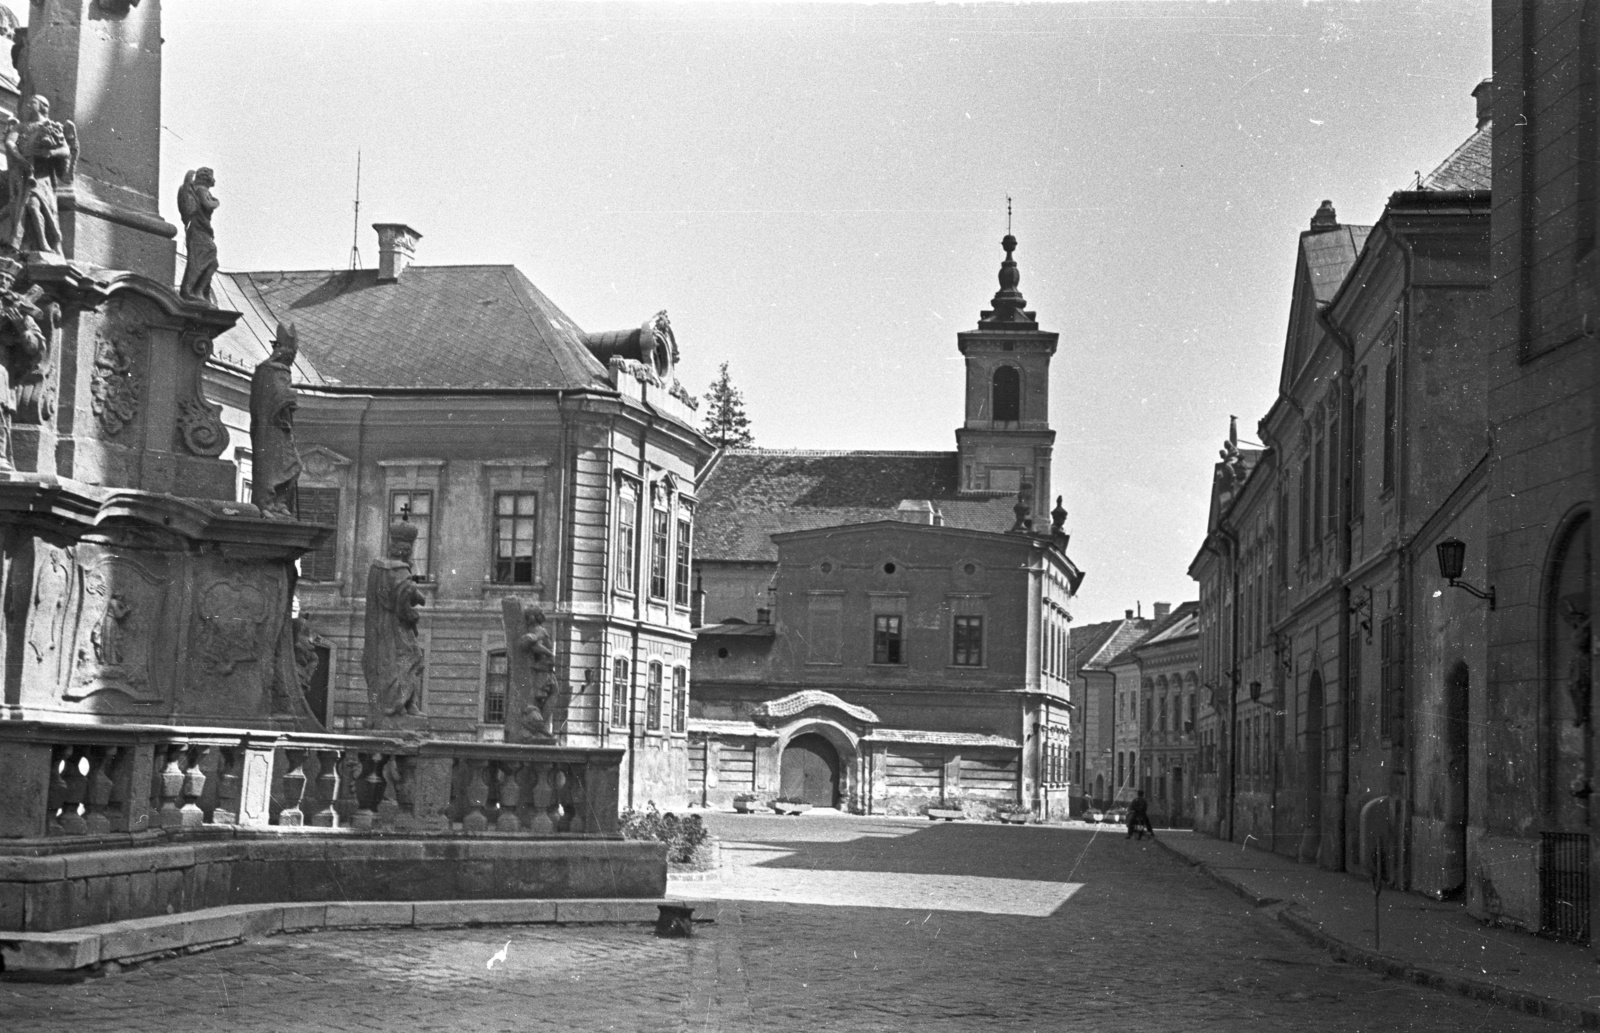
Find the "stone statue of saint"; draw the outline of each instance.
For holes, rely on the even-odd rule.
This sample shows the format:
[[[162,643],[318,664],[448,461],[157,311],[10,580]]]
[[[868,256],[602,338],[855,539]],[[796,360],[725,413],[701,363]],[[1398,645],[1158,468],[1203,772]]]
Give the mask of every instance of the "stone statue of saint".
[[[9,165],[8,174],[9,198],[5,221],[7,232],[5,242],[13,251],[62,254],[62,239],[56,195],[57,185],[71,182],[77,158],[77,135],[74,123],[51,121],[49,100],[36,94],[23,102],[21,122],[10,122],[5,131],[4,148]]]
[[[221,204],[211,192],[215,184],[213,169],[204,167],[187,172],[178,193],[178,209],[185,228],[186,250],[186,266],[180,290],[182,298],[216,307],[211,284],[218,267],[218,255],[212,224],[212,212]]]
[[[542,610],[536,605],[526,606],[516,598],[502,599],[502,615],[507,647],[506,742],[554,742],[554,712],[557,699],[555,671],[555,647]]]
[[[376,727],[397,724],[396,719],[422,716],[420,697],[423,683],[424,655],[418,640],[419,609],[426,601],[413,579],[410,561],[418,529],[414,524],[399,521],[389,528],[388,559],[375,559],[369,570],[366,595],[365,636],[362,669],[367,684],[371,716]]]
[[[297,334],[294,325],[279,323],[271,356],[256,367],[251,382],[251,433],[253,472],[252,501],[268,518],[295,519],[296,489],[302,465],[294,442],[293,419],[298,399],[291,383],[292,368],[297,351]]]

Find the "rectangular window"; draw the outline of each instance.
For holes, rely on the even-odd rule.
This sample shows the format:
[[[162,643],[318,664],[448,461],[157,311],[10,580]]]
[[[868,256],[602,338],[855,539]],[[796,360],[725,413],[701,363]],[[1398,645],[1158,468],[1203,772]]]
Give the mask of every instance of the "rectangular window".
[[[874,619],[874,643],[873,664],[902,664],[902,618],[897,615],[876,615]]]
[[[618,491],[617,542],[615,551],[617,564],[615,583],[617,591],[632,593],[636,590],[637,528],[637,494],[630,489]]]
[[[650,595],[654,598],[666,599],[667,595],[669,532],[669,516],[665,510],[652,508],[650,576]]]
[[[1328,471],[1325,522],[1326,532],[1331,535],[1337,531],[1339,524],[1338,506],[1340,495],[1340,428],[1339,421],[1336,417],[1329,422],[1326,451]]]
[[[663,678],[663,668],[661,662],[653,661],[649,664],[648,673],[646,707],[647,713],[646,724],[647,730],[659,730],[661,726],[661,709]]]
[[[484,695],[483,720],[485,724],[504,724],[508,676],[508,664],[507,655],[504,650],[495,650],[487,653]]]
[[[983,618],[979,616],[955,616],[953,630],[953,664],[959,666],[983,666]]]
[[[1300,510],[1298,516],[1299,546],[1299,557],[1303,561],[1309,556],[1311,527],[1310,520],[1312,505],[1311,487],[1312,483],[1312,460],[1308,455],[1302,462],[1300,485]]]
[[[691,541],[692,527],[688,520],[678,520],[677,525],[677,537],[675,545],[675,566],[674,599],[676,605],[686,607],[690,605],[691,577]]]
[[[1315,438],[1313,446],[1313,485],[1311,501],[1312,511],[1312,540],[1314,548],[1322,540],[1324,528],[1323,515],[1323,501],[1326,496],[1326,477],[1325,442],[1320,432]]]
[[[1395,475],[1397,439],[1397,378],[1395,358],[1391,356],[1386,366],[1384,381],[1384,422],[1382,490],[1391,491],[1395,485]]]
[[[1351,430],[1351,450],[1352,466],[1351,471],[1350,506],[1352,520],[1361,520],[1364,515],[1365,489],[1365,471],[1364,456],[1366,409],[1365,397],[1356,399],[1353,408],[1353,422]]]
[[[1350,635],[1348,651],[1348,678],[1346,716],[1346,729],[1349,740],[1353,743],[1358,743],[1361,735],[1361,654],[1362,634],[1358,626]]]
[[[418,528],[410,564],[415,580],[423,582],[431,580],[431,513],[432,491],[401,490],[390,492],[390,522],[408,522]]]
[[[339,488],[299,487],[296,497],[297,520],[338,527],[339,513]],[[309,581],[327,582],[335,580],[337,575],[336,532],[323,544],[299,560],[300,578]]]
[[[494,494],[495,519],[494,530],[495,544],[494,582],[500,584],[534,584],[534,564],[537,517],[537,495],[533,493],[517,493],[503,492]]]
[[[1398,745],[1402,737],[1404,708],[1401,657],[1400,633],[1394,616],[1384,618],[1380,626],[1380,657],[1381,667],[1380,680],[1382,735]]]
[[[687,682],[687,672],[685,668],[678,667],[674,669],[673,685],[671,730],[675,732],[684,732],[686,728],[686,718],[688,697]]]
[[[1288,543],[1290,531],[1288,512],[1288,495],[1281,489],[1277,501],[1277,534],[1276,538],[1277,566],[1280,585],[1287,585],[1289,547]]]
[[[630,662],[624,657],[616,657],[614,661],[613,669],[611,711],[611,726],[616,727],[625,727],[628,722],[628,706],[631,696]]]

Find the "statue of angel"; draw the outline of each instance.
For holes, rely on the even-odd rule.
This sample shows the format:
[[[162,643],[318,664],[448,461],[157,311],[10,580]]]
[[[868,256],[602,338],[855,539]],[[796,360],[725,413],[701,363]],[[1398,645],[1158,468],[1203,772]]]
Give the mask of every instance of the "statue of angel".
[[[35,95],[23,102],[21,122],[11,122],[5,129],[4,148],[9,164],[9,196],[5,242],[14,252],[38,252],[62,255],[62,238],[56,196],[57,185],[72,182],[78,155],[77,129],[72,121],[58,122],[50,119],[50,102],[43,96]]]
[[[177,198],[179,213],[185,227],[186,263],[180,293],[184,298],[216,307],[211,287],[212,279],[218,268],[218,253],[212,226],[212,213],[220,204],[210,190],[215,186],[214,172],[209,168],[203,167],[186,173]]]

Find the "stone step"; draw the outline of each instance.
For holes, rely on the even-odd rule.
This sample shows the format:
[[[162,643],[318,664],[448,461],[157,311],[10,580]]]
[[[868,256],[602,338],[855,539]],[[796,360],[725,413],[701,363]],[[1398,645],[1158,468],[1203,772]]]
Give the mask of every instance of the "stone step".
[[[188,952],[286,932],[352,928],[433,928],[481,925],[562,924],[654,924],[658,917],[658,905],[669,904],[695,908],[700,914],[695,921],[711,921],[715,906],[679,896],[649,899],[543,899],[455,900],[404,902],[380,901],[233,905],[50,932],[0,932],[0,973],[64,973],[87,970],[112,962],[132,963],[169,953]]]

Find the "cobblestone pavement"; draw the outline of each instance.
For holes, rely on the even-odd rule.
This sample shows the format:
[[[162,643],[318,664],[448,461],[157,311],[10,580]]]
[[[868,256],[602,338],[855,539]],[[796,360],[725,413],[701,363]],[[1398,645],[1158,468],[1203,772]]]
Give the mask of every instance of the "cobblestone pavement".
[[[814,814],[799,818],[711,816],[709,822],[726,843],[722,882],[688,889],[693,897],[718,897],[718,921],[687,941],[656,941],[644,926],[368,931],[292,935],[149,965],[77,985],[0,983],[0,1030],[75,1033],[153,1030],[683,1030],[927,1031],[1028,1030],[1428,1031],[1558,1030],[1563,1027],[1335,963],[1159,847],[1093,831],[879,820]],[[484,966],[509,941],[506,966]]]

